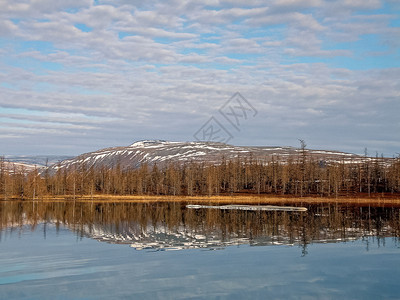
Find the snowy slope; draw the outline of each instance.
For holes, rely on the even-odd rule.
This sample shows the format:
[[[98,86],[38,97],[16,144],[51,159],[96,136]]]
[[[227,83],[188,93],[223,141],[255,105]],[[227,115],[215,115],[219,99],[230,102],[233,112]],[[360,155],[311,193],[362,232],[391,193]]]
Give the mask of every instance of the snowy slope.
[[[39,170],[40,166],[35,165],[31,164],[22,163],[16,162],[4,161],[2,166],[0,166],[0,169],[4,168],[5,171],[11,174],[20,174],[18,173],[26,174],[36,169]]]
[[[87,168],[93,167],[104,167],[111,168],[120,165],[121,169],[136,168],[145,163],[151,165],[155,163],[161,166],[169,162],[176,162],[180,163],[191,162],[218,163],[223,159],[230,160],[234,160],[238,158],[245,159],[253,159],[264,162],[273,160],[287,161],[289,157],[296,160],[300,158],[302,153],[301,149],[290,147],[253,147],[235,146],[222,143],[210,142],[174,142],[159,140],[146,140],[137,142],[125,147],[118,147],[108,148],[84,154],[74,158],[65,160],[51,166],[49,170],[54,172],[61,168],[65,168],[69,169],[78,168],[83,165]],[[368,158],[352,154],[335,151],[315,150],[306,150],[307,156],[324,163],[335,161],[340,161],[345,163],[354,162],[361,162]]]

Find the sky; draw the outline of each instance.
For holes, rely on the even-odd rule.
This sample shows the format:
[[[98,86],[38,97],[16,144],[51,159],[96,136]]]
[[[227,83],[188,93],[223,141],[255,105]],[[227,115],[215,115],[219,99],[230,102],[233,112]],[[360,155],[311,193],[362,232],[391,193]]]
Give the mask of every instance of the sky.
[[[137,140],[156,139],[175,141],[220,141],[235,145],[278,146],[299,146],[299,139],[304,140],[308,148],[336,150],[363,154],[366,147],[369,155],[397,156],[400,150],[400,2],[373,0],[280,0],[272,1],[250,0],[188,0],[139,1],[77,0],[54,1],[50,0],[0,0],[0,155],[76,155],[107,147],[130,145]]]

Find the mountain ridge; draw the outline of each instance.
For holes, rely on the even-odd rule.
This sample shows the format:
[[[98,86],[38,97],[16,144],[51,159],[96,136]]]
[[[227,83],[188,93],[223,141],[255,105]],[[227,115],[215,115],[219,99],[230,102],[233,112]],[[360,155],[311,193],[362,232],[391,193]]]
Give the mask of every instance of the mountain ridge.
[[[119,166],[123,169],[134,169],[139,167],[143,164],[151,165],[156,164],[161,166],[170,163],[178,163],[182,164],[192,162],[215,164],[219,163],[223,160],[247,159],[251,159],[266,163],[273,160],[276,161],[286,162],[290,159],[295,159],[303,155],[309,157],[322,163],[337,162],[352,163],[358,163],[373,159],[372,158],[350,153],[330,150],[319,150],[305,149],[287,146],[236,146],[219,142],[202,142],[198,141],[186,142],[159,140],[139,140],[127,146],[110,147],[82,154],[73,158],[64,160],[50,166],[49,169],[53,173],[60,169],[69,169],[78,168],[83,165],[87,168],[96,167],[101,167],[112,168]]]

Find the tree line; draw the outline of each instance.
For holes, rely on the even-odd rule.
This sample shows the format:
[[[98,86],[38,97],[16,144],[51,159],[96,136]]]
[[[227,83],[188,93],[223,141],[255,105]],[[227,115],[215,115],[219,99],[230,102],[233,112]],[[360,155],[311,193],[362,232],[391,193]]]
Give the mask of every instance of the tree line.
[[[363,162],[350,162],[346,161],[329,163],[319,160],[307,155],[307,151],[301,151],[298,155],[294,155],[283,161],[278,157],[274,157],[268,162],[259,161],[248,157],[229,160],[222,158],[219,164],[211,164],[191,162],[185,163],[168,163],[162,166],[156,164],[150,165],[145,163],[135,169],[127,169],[119,164],[114,168],[88,166],[83,163],[73,169],[59,168],[57,172],[52,174],[46,169],[42,170],[36,169],[30,172],[26,172],[21,169],[7,170],[4,159],[0,159],[0,194],[3,200],[11,198],[32,199],[39,199],[45,196],[70,196],[74,197],[103,194],[126,195],[176,195],[189,196],[204,195],[208,196],[246,193],[253,194],[291,195],[300,197],[307,196],[316,196],[327,197],[369,195],[379,193],[400,194],[400,156],[394,159],[389,164],[387,159],[378,157],[374,158],[365,158]]]

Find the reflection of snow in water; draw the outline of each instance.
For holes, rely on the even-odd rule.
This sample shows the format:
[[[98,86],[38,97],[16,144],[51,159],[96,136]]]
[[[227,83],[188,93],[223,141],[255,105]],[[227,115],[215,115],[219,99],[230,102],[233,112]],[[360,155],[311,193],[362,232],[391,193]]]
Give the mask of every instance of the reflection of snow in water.
[[[245,232],[232,232],[228,233],[216,228],[190,228],[181,225],[171,229],[161,225],[153,227],[149,226],[145,229],[138,224],[132,224],[124,228],[123,233],[116,232],[115,228],[99,225],[84,226],[80,229],[83,234],[91,238],[104,242],[122,244],[128,244],[136,250],[163,251],[195,249],[219,250],[229,246],[249,245],[252,246],[266,246],[281,245],[292,246],[296,245],[300,246],[304,244],[304,237],[300,235],[295,236],[281,226],[279,226],[279,233],[275,234],[262,234],[258,236],[250,236]],[[305,243],[332,243],[352,241],[368,236],[377,236],[376,230],[366,232],[359,228],[348,228],[346,236],[342,236],[342,232],[335,230],[331,231],[324,229],[320,237],[316,237]]]

